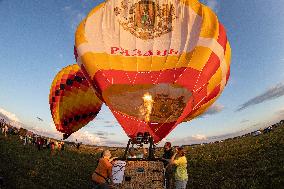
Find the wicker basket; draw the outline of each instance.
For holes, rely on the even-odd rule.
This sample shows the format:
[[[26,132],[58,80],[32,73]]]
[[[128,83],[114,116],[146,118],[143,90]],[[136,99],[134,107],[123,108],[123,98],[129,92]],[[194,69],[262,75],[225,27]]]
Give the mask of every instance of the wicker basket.
[[[158,161],[142,161],[136,160],[138,161],[127,161],[126,164],[124,174],[123,182],[120,184],[115,185],[115,189],[164,189],[164,167],[162,162]]]

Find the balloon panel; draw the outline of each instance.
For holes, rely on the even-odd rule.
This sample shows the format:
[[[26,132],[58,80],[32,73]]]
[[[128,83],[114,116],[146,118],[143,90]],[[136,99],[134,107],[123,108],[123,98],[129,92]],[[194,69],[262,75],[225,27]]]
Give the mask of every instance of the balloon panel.
[[[96,96],[93,90],[90,86],[88,82],[81,71],[78,65],[72,65],[62,69],[57,75],[54,80],[51,87],[49,98],[50,107],[52,116],[56,127],[58,131],[68,134],[75,132],[87,124],[96,117],[101,107],[102,103]]]

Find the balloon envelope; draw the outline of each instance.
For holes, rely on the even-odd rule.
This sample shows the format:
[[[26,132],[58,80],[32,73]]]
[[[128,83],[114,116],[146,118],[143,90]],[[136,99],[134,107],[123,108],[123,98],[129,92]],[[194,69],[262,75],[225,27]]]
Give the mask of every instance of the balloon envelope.
[[[50,90],[49,100],[51,112],[56,128],[59,131],[66,134],[68,136],[81,128],[86,125],[92,120],[94,119],[100,110],[102,103],[95,94],[93,89],[90,87],[89,83],[84,76],[77,64],[76,64],[63,68],[55,77]]]
[[[135,0],[131,1],[119,0],[108,0],[93,9],[77,28],[76,35],[76,43],[75,47],[77,60],[92,86],[102,96],[103,100],[109,107],[129,137],[134,137],[139,132],[149,132],[154,138],[155,142],[159,142],[181,122],[190,120],[206,111],[209,107],[220,95],[227,83],[229,77],[231,50],[226,34],[225,29],[211,9],[203,5],[197,0]]]

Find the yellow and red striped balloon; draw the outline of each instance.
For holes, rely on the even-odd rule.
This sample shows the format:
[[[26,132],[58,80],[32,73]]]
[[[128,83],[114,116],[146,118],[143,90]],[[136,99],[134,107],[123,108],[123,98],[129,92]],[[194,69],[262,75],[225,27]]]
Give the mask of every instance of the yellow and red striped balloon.
[[[176,127],[179,123],[190,120],[206,111],[216,100],[222,92],[229,78],[230,68],[231,50],[224,27],[211,9],[195,0],[108,0],[93,9],[77,28],[75,39],[75,55],[80,68],[100,99],[108,106],[129,137],[134,137],[140,132],[149,132],[157,143],[161,140]]]
[[[94,119],[100,110],[102,103],[94,93],[88,82],[77,64],[76,64],[63,68],[56,76],[53,82],[50,90],[49,101],[51,111],[54,122],[57,130],[68,135],[72,134],[87,124]]]

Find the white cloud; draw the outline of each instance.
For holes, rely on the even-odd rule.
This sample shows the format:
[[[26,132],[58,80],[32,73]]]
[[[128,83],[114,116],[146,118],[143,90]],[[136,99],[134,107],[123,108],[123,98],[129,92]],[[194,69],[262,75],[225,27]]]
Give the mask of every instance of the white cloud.
[[[279,109],[281,110],[276,111],[272,117],[271,120],[273,124],[279,122],[280,120],[284,120],[284,109]]]
[[[224,108],[224,106],[220,104],[216,104],[218,103],[214,104],[207,110],[205,114],[210,115],[211,115],[221,112]]]
[[[214,104],[200,116],[198,117],[202,118],[206,117],[204,116],[213,115],[219,113],[224,109],[224,106],[220,104],[216,103]]]
[[[198,134],[194,135],[192,135],[192,138],[196,140],[205,140],[208,138],[204,135]]]
[[[252,106],[263,103],[267,101],[273,100],[281,97],[284,96],[284,82],[282,82],[268,89],[261,94],[254,97],[250,99],[241,105],[239,107],[236,111],[241,111],[251,106]]]
[[[194,135],[182,138],[175,140],[172,141],[174,145],[183,145],[196,144],[205,143],[203,142],[208,142],[209,138],[206,136],[202,134],[198,134]]]
[[[67,140],[68,141],[76,142],[76,138],[78,142],[81,142],[85,144],[96,145],[101,145],[101,139],[93,134],[87,131],[81,131],[79,130],[71,135]],[[45,127],[34,126],[30,127],[26,127],[28,130],[33,132],[36,134],[47,137],[54,138],[60,140],[63,138],[63,133],[60,132],[56,130],[56,128],[53,123],[50,123],[50,125],[49,129],[43,128]]]
[[[37,125],[35,126],[31,124],[29,125],[24,125],[15,114],[8,111],[2,108],[0,108],[0,119],[4,119],[5,121],[13,126],[20,128],[22,128],[21,127],[33,132],[34,133],[43,136],[53,138],[60,140],[62,139],[63,135],[61,132],[57,131],[55,126],[54,123],[50,123],[48,128],[43,125]],[[85,144],[98,145],[123,145],[122,143],[109,140],[102,141],[99,136],[97,136],[88,131],[83,131],[79,130],[71,135],[67,140],[67,141],[71,141],[75,142],[76,140]],[[107,133],[107,134],[112,136],[115,134],[113,133]]]
[[[100,138],[91,133],[87,131],[80,131],[80,130],[76,132],[71,135],[68,139],[68,140],[72,141],[76,141],[76,138],[78,142],[81,142],[85,144],[98,145],[102,145],[101,140]]]
[[[5,117],[9,119],[9,121],[19,122],[19,118],[14,114],[5,110],[1,108],[0,109],[0,114],[4,115]]]

